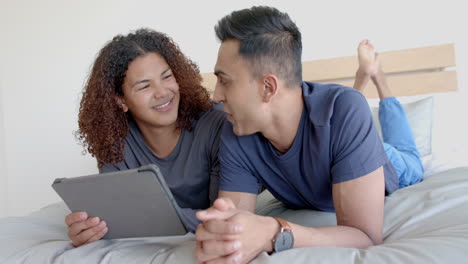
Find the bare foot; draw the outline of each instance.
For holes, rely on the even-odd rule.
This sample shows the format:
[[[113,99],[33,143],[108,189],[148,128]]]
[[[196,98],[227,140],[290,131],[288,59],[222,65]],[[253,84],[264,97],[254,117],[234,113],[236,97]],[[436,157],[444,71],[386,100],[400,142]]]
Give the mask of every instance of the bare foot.
[[[370,78],[376,87],[380,98],[381,99],[392,96],[392,92],[389,88],[386,78],[381,65],[378,53],[376,53],[372,44],[367,40],[362,40],[358,47],[358,51],[359,67],[357,75],[361,80],[356,79],[357,86],[361,92],[365,88],[368,78]]]
[[[358,55],[359,67],[358,72],[368,77],[374,77],[380,69],[381,65],[380,64],[380,60],[378,54],[375,52],[374,47],[369,40],[364,40],[359,43],[358,49]]]

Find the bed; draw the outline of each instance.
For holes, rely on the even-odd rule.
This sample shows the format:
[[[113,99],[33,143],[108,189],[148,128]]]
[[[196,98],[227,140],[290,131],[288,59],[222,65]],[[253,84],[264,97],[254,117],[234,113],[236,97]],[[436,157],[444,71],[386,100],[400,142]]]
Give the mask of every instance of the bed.
[[[433,131],[437,126],[437,122],[433,122],[434,113],[441,111],[434,102],[440,94],[457,95],[457,82],[453,44],[442,45],[386,52],[381,53],[384,70],[387,74],[389,83],[396,95],[400,97],[406,110],[421,153],[425,170],[425,180],[419,184],[399,190],[387,197],[385,203],[384,244],[363,250],[348,248],[308,248],[294,249],[271,255],[262,252],[252,263],[456,263],[468,263],[468,163],[463,155],[451,148],[444,151],[435,148]],[[26,216],[0,218],[0,263],[196,263],[193,253],[195,244],[193,234],[176,237],[154,237],[110,240],[101,240],[75,249],[68,239],[64,217],[70,212],[63,202],[56,202]],[[304,62],[304,80],[337,83],[351,86],[357,65],[356,56]],[[258,195],[257,214],[279,216],[296,223],[312,226],[336,224],[335,214],[308,210],[291,210],[286,208],[266,191]],[[369,99],[370,108],[375,113],[377,109],[375,88],[367,87],[365,94]],[[205,86],[214,89],[215,79],[210,72],[203,75]]]

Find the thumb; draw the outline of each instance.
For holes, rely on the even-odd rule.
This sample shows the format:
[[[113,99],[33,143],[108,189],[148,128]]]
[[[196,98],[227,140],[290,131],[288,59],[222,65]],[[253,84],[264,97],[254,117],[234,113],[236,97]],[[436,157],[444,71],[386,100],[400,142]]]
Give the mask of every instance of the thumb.
[[[238,212],[234,209],[228,209],[223,211],[219,210],[214,207],[209,208],[205,210],[199,211],[196,214],[196,218],[201,221],[204,222],[212,220],[225,220],[231,217]]]
[[[229,210],[236,209],[236,207],[230,198],[217,198],[213,204],[213,207],[221,211],[225,211]]]

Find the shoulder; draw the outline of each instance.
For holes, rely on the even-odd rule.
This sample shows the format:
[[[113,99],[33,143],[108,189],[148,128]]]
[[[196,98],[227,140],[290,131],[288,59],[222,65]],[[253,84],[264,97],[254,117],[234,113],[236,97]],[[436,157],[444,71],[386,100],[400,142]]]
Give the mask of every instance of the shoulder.
[[[303,82],[302,88],[304,100],[307,106],[313,109],[332,109],[335,107],[338,100],[343,101],[351,101],[351,103],[355,101],[365,100],[364,96],[358,91],[353,88],[336,84],[323,84],[317,83]]]
[[[208,110],[208,111],[201,113],[199,119],[194,122],[194,126],[195,128],[206,127],[219,127],[223,125],[225,121],[225,114],[221,109],[220,111],[217,107],[213,106],[213,107]]]
[[[233,131],[233,127],[231,123],[227,121],[224,125],[221,134],[221,142],[222,148],[229,152],[233,153],[237,153],[237,155],[244,155],[249,156],[253,154],[257,155],[259,151],[264,148],[264,143],[261,138],[263,137],[257,133],[243,136],[239,136],[235,135]]]
[[[345,114],[346,112],[356,108],[361,108],[369,110],[367,102],[364,96],[358,91],[350,87],[334,84],[326,84],[303,82],[302,88],[303,92],[304,103],[309,115],[309,119],[316,125],[329,125],[332,118]]]
[[[219,145],[218,141],[222,132],[222,129],[226,122],[225,113],[222,111],[212,108],[207,111],[201,114],[198,120],[193,120],[193,130],[188,133],[193,133],[197,141],[200,140],[208,143],[209,144],[214,144]]]
[[[197,141],[202,141],[207,143],[209,149],[218,149],[219,145],[220,136],[225,123],[227,123],[225,116],[225,113],[221,110],[216,109],[213,107],[205,112],[201,114],[198,120],[194,120],[193,125],[193,130],[192,132]]]

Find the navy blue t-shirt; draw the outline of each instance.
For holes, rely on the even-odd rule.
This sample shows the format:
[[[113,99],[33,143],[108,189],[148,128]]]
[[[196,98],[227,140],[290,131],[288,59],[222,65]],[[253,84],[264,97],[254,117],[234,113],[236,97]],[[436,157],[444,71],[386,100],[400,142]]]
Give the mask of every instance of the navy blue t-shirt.
[[[294,208],[306,208],[327,211],[334,211],[332,195],[332,184],[343,182],[367,175],[380,167],[384,166],[386,192],[390,193],[398,188],[398,178],[384,151],[382,142],[374,125],[369,107],[363,95],[354,89],[334,84],[323,84],[302,82],[304,105],[301,120],[295,139],[290,149],[282,155],[277,152],[268,140],[260,133],[237,137],[232,130],[232,124],[226,123],[222,131],[219,158],[221,168],[220,175],[220,190],[238,192],[257,193],[262,183],[275,197],[289,207]]]

